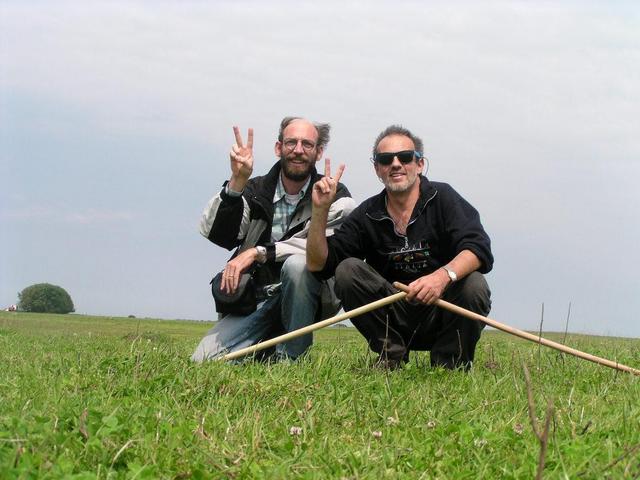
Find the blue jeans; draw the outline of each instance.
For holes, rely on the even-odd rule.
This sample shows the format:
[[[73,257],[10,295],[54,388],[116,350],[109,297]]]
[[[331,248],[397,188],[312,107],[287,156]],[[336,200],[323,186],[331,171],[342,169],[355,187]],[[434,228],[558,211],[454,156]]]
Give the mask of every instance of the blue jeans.
[[[290,332],[314,323],[319,303],[321,284],[306,268],[306,259],[304,255],[292,255],[283,264],[280,277],[282,285],[279,293],[259,304],[256,311],[246,316],[227,315],[217,322],[201,341],[191,358],[193,361],[200,362],[244,348],[284,333]],[[296,359],[312,345],[312,334],[308,334],[276,346],[276,358]]]

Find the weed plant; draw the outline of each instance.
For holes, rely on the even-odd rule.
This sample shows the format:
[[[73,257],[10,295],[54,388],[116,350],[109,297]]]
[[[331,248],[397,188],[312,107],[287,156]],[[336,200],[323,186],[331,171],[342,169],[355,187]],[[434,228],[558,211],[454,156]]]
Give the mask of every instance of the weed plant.
[[[549,398],[553,403],[544,478],[638,478],[640,474],[640,378],[603,367],[497,332],[485,332],[478,346],[475,366],[469,374],[430,368],[428,352],[412,353],[411,362],[401,371],[388,372],[371,367],[374,358],[355,329],[321,329],[309,355],[297,363],[192,364],[188,358],[210,323],[148,320],[64,315],[0,313],[0,478],[139,478],[423,478],[428,479],[535,478],[540,445],[530,422],[523,364],[529,368],[535,408],[533,415],[543,423]],[[568,335],[568,345],[638,368],[640,364],[640,340]],[[549,335],[558,342],[563,335]]]

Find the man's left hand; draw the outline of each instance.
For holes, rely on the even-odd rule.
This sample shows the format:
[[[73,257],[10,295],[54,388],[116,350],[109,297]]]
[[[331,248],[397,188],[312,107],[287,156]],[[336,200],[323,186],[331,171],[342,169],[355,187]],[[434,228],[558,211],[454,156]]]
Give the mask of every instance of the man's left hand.
[[[254,247],[244,251],[228,262],[223,271],[221,286],[221,290],[230,294],[234,293],[238,287],[241,275],[248,270],[251,265],[256,261],[257,251]]]
[[[450,282],[450,278],[444,269],[441,268],[428,275],[423,276],[412,282],[408,286],[410,290],[406,298],[409,301],[417,301],[422,303],[431,305],[437,300],[441,298],[446,288]]]
[[[333,201],[335,200],[338,182],[339,182],[345,168],[344,164],[340,165],[337,170],[334,177],[331,176],[331,166],[329,158],[325,158],[325,175],[317,182],[313,185],[312,194],[312,204],[315,209],[323,209],[324,211],[328,211]]]

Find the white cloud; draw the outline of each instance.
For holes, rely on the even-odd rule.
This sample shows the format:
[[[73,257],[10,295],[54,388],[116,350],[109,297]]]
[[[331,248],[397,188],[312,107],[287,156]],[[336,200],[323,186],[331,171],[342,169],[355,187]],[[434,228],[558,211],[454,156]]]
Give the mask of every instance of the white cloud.
[[[468,3],[461,8],[442,3],[324,3],[320,5],[299,4],[290,9],[276,2],[266,3],[161,4],[152,10],[146,3],[71,3],[64,5],[5,5],[3,34],[8,52],[4,81],[12,88],[29,89],[82,106],[102,118],[103,127],[178,133],[203,139],[219,136],[214,126],[230,117],[253,122],[271,110],[302,110],[332,117],[345,104],[364,117],[400,117],[412,123],[434,114],[459,121],[486,111],[486,128],[510,119],[512,127],[528,124],[551,136],[567,121],[574,121],[579,134],[591,127],[612,131],[632,128],[617,119],[620,112],[631,115],[637,105],[638,39],[636,24],[619,10],[571,4]]]
[[[16,221],[23,221],[53,223],[86,224],[101,224],[119,222],[128,222],[135,219],[136,215],[129,211],[118,211],[91,209],[91,208],[78,211],[74,211],[67,209],[55,208],[48,206],[41,206],[36,205],[27,207],[15,209],[6,209],[0,212],[0,219]]]

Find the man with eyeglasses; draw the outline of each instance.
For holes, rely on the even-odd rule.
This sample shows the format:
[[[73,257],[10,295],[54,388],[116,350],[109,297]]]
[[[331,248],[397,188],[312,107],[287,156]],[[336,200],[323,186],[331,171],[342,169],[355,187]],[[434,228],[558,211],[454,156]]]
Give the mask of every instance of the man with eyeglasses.
[[[491,270],[493,262],[489,238],[481,224],[478,212],[448,184],[428,180],[423,174],[425,163],[422,140],[399,125],[392,125],[383,131],[375,141],[372,158],[376,174],[385,186],[382,192],[359,205],[329,240],[322,234],[344,165],[332,179],[328,168],[322,179],[313,186],[313,214],[307,242],[307,267],[321,278],[335,274],[336,292],[346,311],[397,292],[391,283],[398,281],[408,285],[411,291],[404,300],[354,318],[352,322],[368,342],[370,348],[379,355],[376,365],[392,369],[398,368],[408,361],[410,350],[430,350],[431,365],[451,369],[471,367],[477,343],[484,325],[435,307],[432,303],[441,298],[485,316],[490,311],[490,292],[483,275]]]
[[[231,178],[211,200],[203,212],[200,224],[201,234],[217,245],[236,251],[223,270],[219,289],[232,296],[239,287],[242,274],[251,270],[258,304],[256,310],[246,315],[228,314],[222,317],[201,341],[192,357],[193,361],[203,361],[250,346],[267,339],[312,324],[317,319],[318,309],[323,307],[322,316],[331,316],[340,306],[333,293],[332,282],[321,282],[306,269],[305,249],[311,210],[311,186],[323,176],[316,172],[315,164],[320,159],[329,140],[330,124],[316,123],[298,117],[285,117],[281,123],[278,138],[275,144],[275,153],[279,160],[266,175],[251,178],[253,170],[253,130],[249,129],[246,145],[238,128],[234,126],[235,142],[230,153]],[[327,207],[326,235],[330,235],[348,213],[356,206],[345,185],[337,184],[335,188],[336,194]],[[267,356],[276,360],[294,360],[306,352],[312,341],[312,335],[308,334],[265,351]]]

